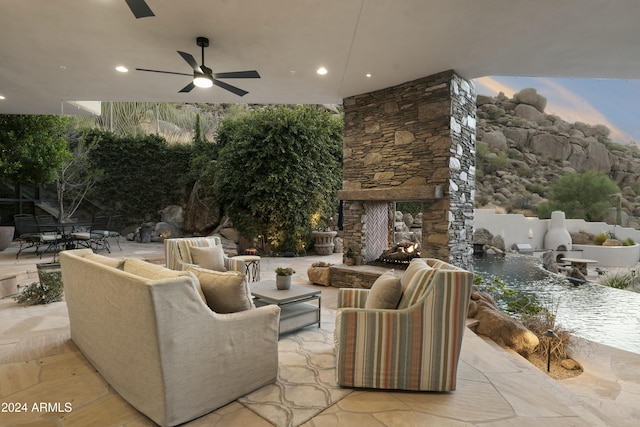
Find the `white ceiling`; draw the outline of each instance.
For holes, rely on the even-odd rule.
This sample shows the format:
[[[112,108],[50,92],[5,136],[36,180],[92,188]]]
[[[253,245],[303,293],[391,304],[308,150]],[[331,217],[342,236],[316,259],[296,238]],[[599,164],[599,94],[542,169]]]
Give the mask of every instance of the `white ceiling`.
[[[181,0],[145,0],[156,16],[136,19],[124,0],[0,0],[0,96],[0,113],[74,113],[64,101],[125,101],[281,103],[339,103],[345,97],[380,89],[450,69],[468,79],[489,75],[640,79],[640,3],[636,0]],[[191,77],[135,71],[135,67],[190,73],[191,69],[176,51],[190,52],[200,63],[200,48],[195,45],[196,36],[210,37],[211,45],[205,51],[205,63],[216,72],[258,70],[262,79],[223,80],[251,92],[242,98],[217,87],[194,90],[187,94],[177,92],[189,83]],[[131,72],[123,74],[114,71],[117,65],[126,65]],[[315,71],[320,65],[328,68],[328,74],[320,77]]]

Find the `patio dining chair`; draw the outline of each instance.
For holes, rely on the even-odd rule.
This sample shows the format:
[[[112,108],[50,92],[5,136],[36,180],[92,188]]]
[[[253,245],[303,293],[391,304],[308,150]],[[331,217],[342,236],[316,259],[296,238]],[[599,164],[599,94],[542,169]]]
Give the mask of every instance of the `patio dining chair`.
[[[86,231],[75,231],[71,233],[71,237],[79,246],[83,246],[91,249],[95,252],[101,249],[104,249],[110,253],[110,245],[107,239],[109,237],[108,226],[108,216],[96,216]]]
[[[40,231],[35,216],[28,214],[16,214],[14,217],[14,222],[17,236],[20,246],[16,256],[17,260],[23,250],[35,247],[35,251],[36,255],[39,255],[39,248],[42,243],[40,236]]]
[[[60,230],[58,222],[54,216],[50,215],[38,215],[36,218],[40,235],[40,239],[42,243],[47,245],[47,248],[42,252],[40,252],[40,258],[44,252],[52,250],[56,253],[61,250],[65,243],[65,236]]]

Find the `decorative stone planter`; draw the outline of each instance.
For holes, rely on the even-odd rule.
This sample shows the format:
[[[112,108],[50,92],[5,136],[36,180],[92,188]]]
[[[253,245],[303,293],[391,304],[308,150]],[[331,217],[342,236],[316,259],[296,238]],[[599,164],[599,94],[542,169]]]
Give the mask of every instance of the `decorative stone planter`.
[[[276,285],[277,289],[281,290],[285,290],[290,289],[291,285],[291,280],[292,276],[290,275],[276,275]]]
[[[0,251],[2,251],[9,247],[14,238],[15,227],[11,226],[0,226]]]
[[[313,231],[312,234],[314,238],[314,250],[317,255],[330,255],[333,253],[335,245],[334,243],[334,239],[337,235],[337,231]]]

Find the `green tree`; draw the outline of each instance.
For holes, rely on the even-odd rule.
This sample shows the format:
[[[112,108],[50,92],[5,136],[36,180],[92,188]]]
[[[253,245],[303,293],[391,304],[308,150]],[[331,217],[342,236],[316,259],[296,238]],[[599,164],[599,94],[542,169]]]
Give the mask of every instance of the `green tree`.
[[[342,154],[342,118],[312,106],[276,107],[271,106],[245,114],[223,119],[218,129],[217,140],[220,145],[218,161],[210,167],[215,168],[214,183],[215,192],[226,212],[234,220],[234,225],[248,239],[262,234],[276,251],[300,251],[305,249],[310,242],[310,235],[313,228],[319,226],[321,220],[329,218],[337,207],[336,193],[341,186]]]
[[[574,173],[563,175],[552,187],[547,197],[549,202],[539,205],[537,210],[539,217],[546,218],[552,211],[559,210],[564,211],[567,218],[580,218],[589,221],[600,221],[606,216],[611,205],[611,197],[620,191],[615,182],[602,173],[589,171],[581,174]]]
[[[38,185],[49,183],[56,179],[57,171],[69,156],[66,147],[65,132],[68,122],[68,118],[63,116],[45,115],[0,115],[0,180],[7,179],[17,183],[26,183]]]

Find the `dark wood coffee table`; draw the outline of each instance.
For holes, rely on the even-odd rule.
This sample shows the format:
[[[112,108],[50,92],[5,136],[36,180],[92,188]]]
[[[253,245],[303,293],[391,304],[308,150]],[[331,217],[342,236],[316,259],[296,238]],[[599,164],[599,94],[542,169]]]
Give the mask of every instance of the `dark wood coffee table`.
[[[261,306],[269,304],[273,304],[277,305],[281,308],[280,319],[280,327],[279,331],[280,335],[300,329],[310,325],[317,324],[320,328],[321,300],[321,291],[308,288],[303,286],[292,284],[290,289],[284,290],[277,289],[275,280],[264,280],[250,284],[251,292],[254,298],[254,302],[256,306]]]

